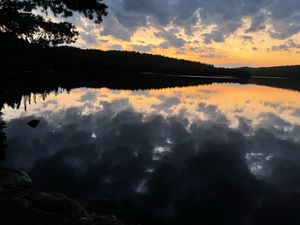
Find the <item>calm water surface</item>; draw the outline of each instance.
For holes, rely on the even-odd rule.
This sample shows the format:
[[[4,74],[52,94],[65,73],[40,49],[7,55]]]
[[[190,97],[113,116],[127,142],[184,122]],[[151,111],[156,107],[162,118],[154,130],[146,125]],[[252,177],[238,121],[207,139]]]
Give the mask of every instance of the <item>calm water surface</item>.
[[[24,97],[19,108],[13,108],[6,105],[2,111],[7,125],[6,129],[8,145],[5,164],[18,169],[28,171],[32,177],[36,188],[52,192],[63,192],[76,197],[102,197],[115,200],[143,219],[161,224],[192,224],[196,221],[211,221],[205,224],[217,224],[222,221],[238,224],[276,224],[262,219],[274,214],[283,219],[292,210],[299,209],[300,195],[300,92],[255,85],[223,84],[213,84],[191,87],[141,91],[112,90],[104,88],[97,89],[81,88],[67,92],[61,89],[46,96],[41,94]],[[40,125],[35,129],[30,128],[26,123],[32,119],[40,119]],[[294,217],[300,220],[295,212]],[[279,220],[273,216],[274,221]]]

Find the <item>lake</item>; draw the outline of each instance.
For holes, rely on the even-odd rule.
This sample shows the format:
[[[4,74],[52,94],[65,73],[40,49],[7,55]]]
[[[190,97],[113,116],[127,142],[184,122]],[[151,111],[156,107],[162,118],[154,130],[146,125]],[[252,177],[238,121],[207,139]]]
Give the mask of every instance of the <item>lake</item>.
[[[33,179],[34,188],[49,192],[61,192],[73,197],[98,198],[107,198],[117,202],[142,221],[157,224],[272,224],[279,222],[283,224],[292,216],[293,221],[300,221],[299,213],[294,211],[300,207],[300,92],[291,90],[252,84],[243,85],[232,83],[215,83],[206,85],[172,88],[141,90],[117,90],[105,88],[77,88],[69,91],[59,88],[54,92],[27,95],[22,97],[19,106],[4,104],[3,118],[6,123],[7,145],[6,158],[3,164],[10,167],[27,171]],[[41,121],[35,130],[26,124],[33,119]]]

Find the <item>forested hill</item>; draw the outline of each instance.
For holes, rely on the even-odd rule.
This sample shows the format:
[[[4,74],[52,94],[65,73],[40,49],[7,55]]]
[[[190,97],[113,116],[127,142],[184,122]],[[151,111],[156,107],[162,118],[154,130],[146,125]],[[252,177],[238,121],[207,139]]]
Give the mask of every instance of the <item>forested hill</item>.
[[[292,66],[285,66],[271,67],[253,68],[240,68],[247,71],[254,77],[258,76],[271,77],[293,78],[297,78],[300,79],[300,65],[296,65]]]
[[[248,79],[249,77],[249,72],[239,69],[234,69],[216,68],[212,65],[166,57],[157,55],[144,54],[135,52],[121,51],[111,51],[87,50],[71,47],[43,47],[28,45],[20,44],[14,44],[14,46],[1,46],[1,53],[0,72],[4,73],[11,72],[33,71],[34,72],[52,71],[65,72],[89,72],[98,73],[102,71],[125,73],[150,73],[180,75],[207,76],[231,76]]]

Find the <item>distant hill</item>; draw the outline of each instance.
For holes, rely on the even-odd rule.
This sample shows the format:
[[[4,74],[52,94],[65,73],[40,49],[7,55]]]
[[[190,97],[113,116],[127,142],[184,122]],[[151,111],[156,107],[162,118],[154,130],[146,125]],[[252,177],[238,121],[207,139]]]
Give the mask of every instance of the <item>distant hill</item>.
[[[296,65],[292,66],[285,66],[271,67],[253,68],[239,68],[249,72],[253,77],[257,76],[272,77],[294,78],[299,78],[300,80],[300,65]]]
[[[86,73],[113,72],[121,75],[125,74],[129,75],[133,73],[168,75],[182,75],[205,76],[231,76],[244,79],[250,78],[249,72],[239,69],[235,69],[217,68],[212,65],[205,64],[197,62],[166,57],[158,55],[144,54],[135,52],[123,51],[113,51],[87,50],[71,47],[49,47],[43,48],[36,46],[21,43],[5,45],[0,43],[1,50],[0,73],[29,71],[38,72],[48,71]]]

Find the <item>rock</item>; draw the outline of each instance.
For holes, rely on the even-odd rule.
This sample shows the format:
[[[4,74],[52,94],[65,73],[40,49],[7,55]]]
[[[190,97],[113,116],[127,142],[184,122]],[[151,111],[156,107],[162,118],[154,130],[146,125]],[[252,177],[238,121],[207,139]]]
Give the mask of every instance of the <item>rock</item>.
[[[24,191],[24,189],[15,189],[10,188],[0,190],[0,217],[1,221],[7,221],[7,223],[2,223],[0,224],[29,225],[41,225],[39,224],[48,225],[87,225],[92,224],[92,220],[83,206],[79,204],[76,200],[71,199],[64,195],[60,194],[53,194],[40,192],[36,192],[31,190]]]
[[[24,189],[31,188],[32,184],[31,178],[30,178],[28,174],[22,171],[17,171],[10,169],[0,168],[0,186],[13,187],[26,188]]]
[[[111,201],[104,199],[97,199],[95,200],[82,200],[80,201],[82,205],[84,205],[87,210],[94,213],[99,214],[105,214],[109,215],[113,213],[117,213],[121,212],[121,207],[115,203]]]
[[[39,125],[40,121],[41,120],[32,120],[28,122],[27,125],[33,128],[35,128]]]
[[[32,204],[35,208],[49,212],[53,212],[58,214],[69,215],[69,216],[75,218],[73,219],[78,219],[83,217],[88,218],[88,215],[86,209],[80,204],[76,200],[69,198],[66,196],[62,194],[53,194],[38,192],[31,194],[30,200]]]
[[[76,200],[68,198],[68,197],[62,194],[53,194],[38,192],[33,192],[28,199],[30,203],[30,207],[25,211],[27,212],[23,218],[31,224],[45,224],[44,220],[47,219],[47,224],[52,225],[52,224],[59,225],[68,224],[81,225],[85,225],[92,222],[84,207],[77,202]],[[85,218],[84,220],[81,218]]]
[[[0,225],[7,225],[75,225],[137,225],[137,223],[127,214],[123,212],[119,206],[107,200],[95,200],[91,201],[87,200],[80,200],[72,199],[63,194],[53,193],[54,194],[35,191],[31,189],[32,183],[30,177],[24,172],[20,172],[10,169],[0,168]]]
[[[115,203],[111,201],[103,199],[98,199],[94,200],[80,200],[81,204],[85,207],[95,224],[119,225],[138,225],[137,221],[132,218],[129,214],[123,212],[120,206],[119,206]]]

